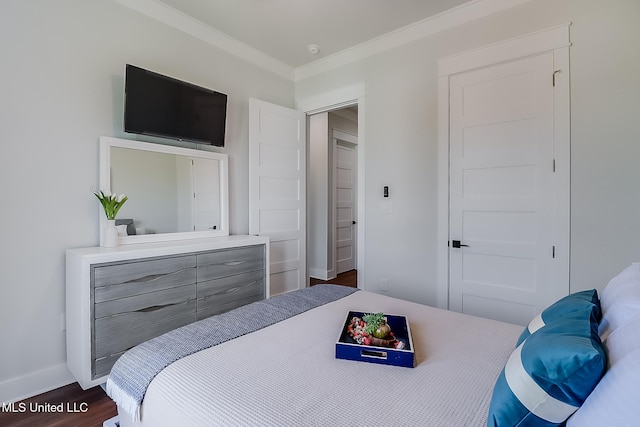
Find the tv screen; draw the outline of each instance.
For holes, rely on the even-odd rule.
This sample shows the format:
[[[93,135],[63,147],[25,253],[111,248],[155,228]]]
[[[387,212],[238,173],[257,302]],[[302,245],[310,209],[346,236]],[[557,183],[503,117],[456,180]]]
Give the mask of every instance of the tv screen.
[[[125,74],[124,132],[164,137],[224,147],[227,95],[127,64]]]

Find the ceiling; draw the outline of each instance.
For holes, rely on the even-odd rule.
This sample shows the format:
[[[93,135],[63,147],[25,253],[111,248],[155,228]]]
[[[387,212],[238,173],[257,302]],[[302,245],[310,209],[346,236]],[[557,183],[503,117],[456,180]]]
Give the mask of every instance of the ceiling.
[[[231,37],[238,40],[291,67],[296,68],[431,17],[470,1],[468,0],[164,0],[158,1]],[[320,50],[317,55],[311,54],[306,47],[310,44],[317,44]]]

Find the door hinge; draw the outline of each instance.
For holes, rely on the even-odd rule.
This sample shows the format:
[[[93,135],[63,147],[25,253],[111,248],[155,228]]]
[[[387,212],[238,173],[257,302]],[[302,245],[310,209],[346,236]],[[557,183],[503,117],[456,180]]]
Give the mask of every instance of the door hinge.
[[[555,258],[555,250],[556,250],[555,246],[552,246],[552,258],[556,259]]]
[[[561,70],[555,70],[553,73],[552,80],[552,84],[554,88],[556,85],[556,74],[561,72]]]
[[[552,164],[552,170],[555,174],[556,170],[556,161],[557,160],[553,159]]]

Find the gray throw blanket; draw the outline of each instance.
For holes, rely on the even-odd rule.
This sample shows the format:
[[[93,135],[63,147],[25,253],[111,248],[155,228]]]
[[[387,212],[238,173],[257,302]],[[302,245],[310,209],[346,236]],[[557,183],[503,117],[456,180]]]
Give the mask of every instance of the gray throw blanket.
[[[140,407],[149,384],[160,371],[172,363],[186,356],[263,328],[327,303],[335,301],[353,293],[358,289],[334,285],[317,285],[312,287],[292,292],[249,304],[225,313],[192,323],[145,342],[129,350],[118,359],[111,371],[107,381],[107,394],[136,421],[140,420]]]

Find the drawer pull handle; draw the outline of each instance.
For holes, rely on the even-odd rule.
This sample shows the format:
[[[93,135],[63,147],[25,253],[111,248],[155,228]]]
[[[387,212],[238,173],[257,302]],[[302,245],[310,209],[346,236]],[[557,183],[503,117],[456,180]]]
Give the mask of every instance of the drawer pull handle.
[[[110,315],[109,318],[116,318],[127,315],[131,313],[138,313],[136,312],[144,313],[153,312],[171,306],[186,305],[197,300],[194,298],[190,298],[185,301],[176,303],[172,303],[163,305],[157,305],[144,308]]]
[[[152,281],[158,278],[165,276],[165,274],[157,274],[153,275],[150,275],[124,282],[123,284],[134,283],[147,282]]]
[[[157,311],[170,306],[177,305],[175,304],[165,304],[163,305],[158,305],[152,306],[137,310],[135,311],[138,312],[147,313]]]
[[[157,274],[148,275],[140,278],[136,278],[122,283],[123,284],[136,283],[149,282],[155,280],[159,278],[165,277],[177,274],[186,270],[188,269],[181,269],[172,272]]]
[[[234,266],[242,264],[246,262],[247,261],[231,261],[224,263],[224,265],[229,266]]]

